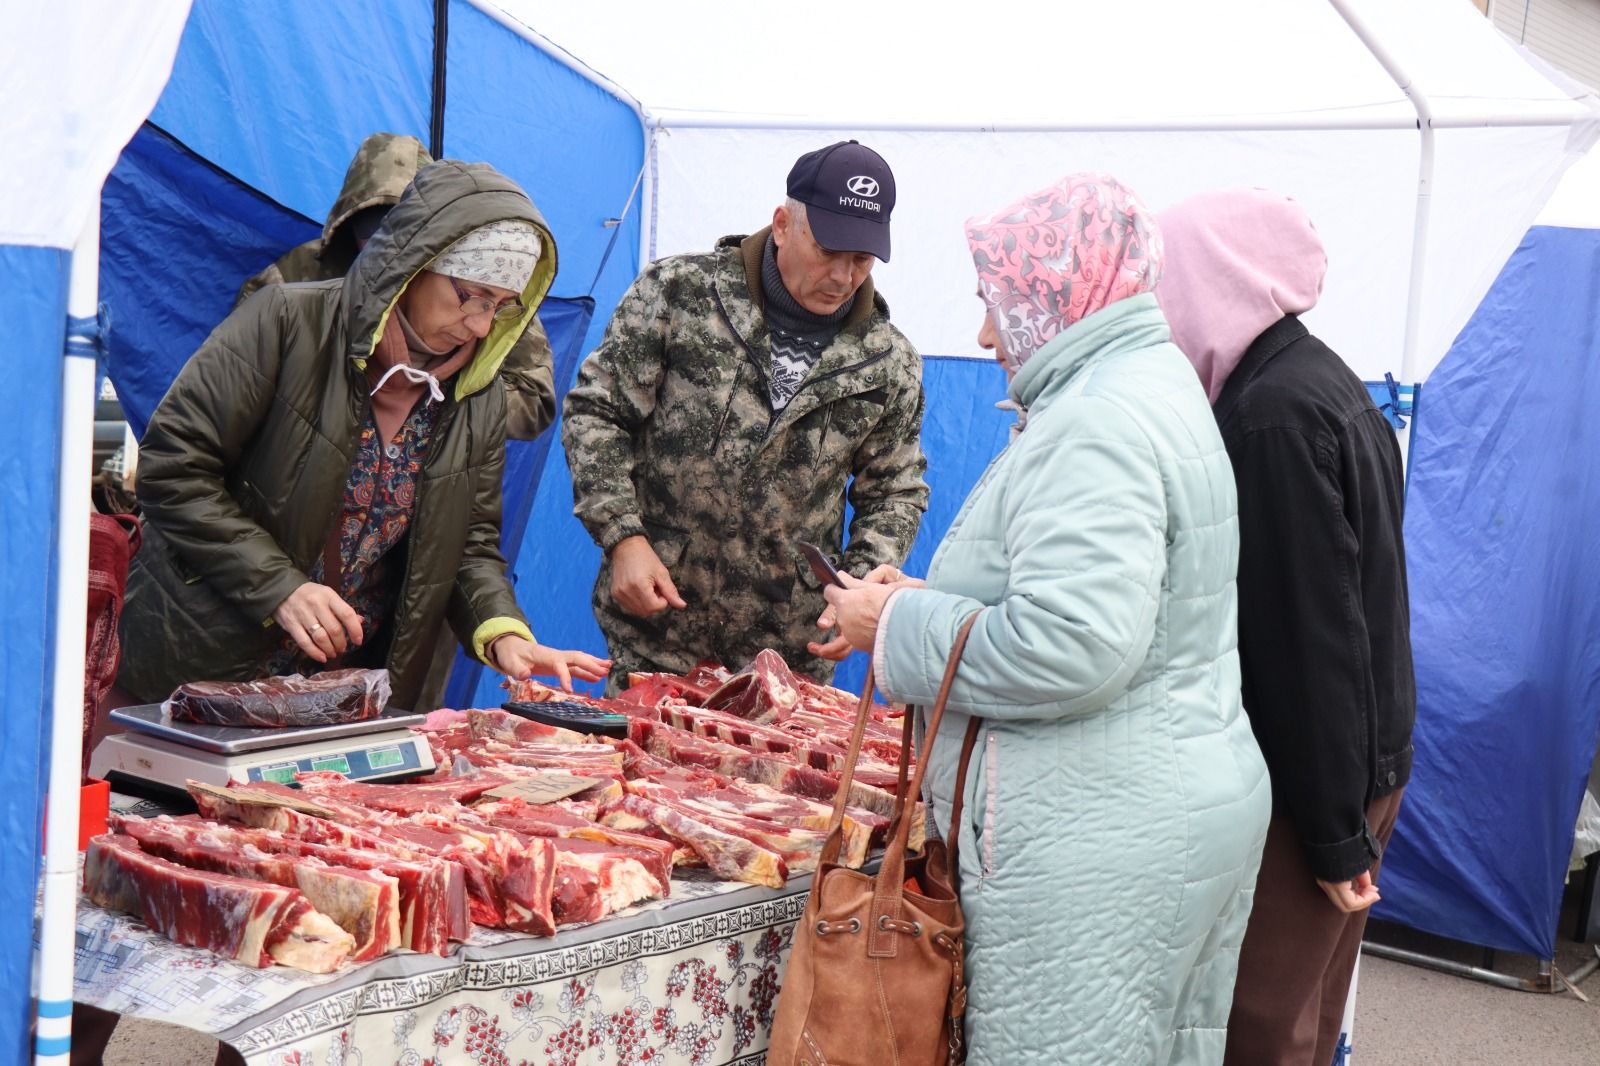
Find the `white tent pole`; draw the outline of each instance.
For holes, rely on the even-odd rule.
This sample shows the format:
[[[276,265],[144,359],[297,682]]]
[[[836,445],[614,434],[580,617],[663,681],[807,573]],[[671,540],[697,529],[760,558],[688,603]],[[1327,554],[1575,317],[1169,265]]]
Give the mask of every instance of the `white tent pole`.
[[[866,120],[848,117],[810,117],[728,112],[690,112],[666,109],[649,112],[649,122],[663,129],[869,131],[906,132],[1050,133],[1249,132],[1409,130],[1417,128],[1416,114],[1347,112],[1288,113],[1260,115],[1213,115],[1149,119],[1134,118],[1063,122],[1019,122],[993,121],[958,123],[924,120]],[[1432,128],[1570,127],[1583,113],[1577,105],[1560,104],[1550,108],[1495,112],[1465,111],[1430,118]]]
[[[97,314],[100,200],[97,193],[88,210],[86,223],[72,253],[68,306],[69,326],[62,375],[62,415],[58,493],[55,631],[47,827],[39,958],[38,1020],[34,1061],[37,1066],[60,1066],[69,1062],[77,887],[77,848],[81,773],[90,493],[96,373],[94,322]]]
[[[1329,0],[1332,5],[1412,103],[1417,113],[1417,123],[1421,138],[1418,182],[1406,319],[1399,380],[1403,384],[1413,384],[1419,360],[1418,352],[1426,259],[1431,212],[1431,199],[1435,154],[1435,127],[1432,107],[1426,95],[1415,85],[1396,59],[1351,8],[1349,0]]]
[[[655,257],[657,218],[656,214],[657,204],[658,171],[657,140],[661,131],[653,124],[646,124],[645,129],[645,162],[640,216],[639,261],[641,267],[653,261]]]

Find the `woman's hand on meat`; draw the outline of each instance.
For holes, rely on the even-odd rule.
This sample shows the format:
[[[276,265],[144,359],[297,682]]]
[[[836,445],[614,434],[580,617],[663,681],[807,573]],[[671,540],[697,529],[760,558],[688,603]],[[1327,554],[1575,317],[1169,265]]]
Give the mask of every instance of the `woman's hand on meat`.
[[[524,679],[534,675],[558,677],[562,690],[572,692],[572,677],[587,681],[604,681],[610,669],[610,660],[598,658],[584,652],[549,648],[514,634],[506,634],[490,642],[487,651],[490,665],[513,679]]]
[[[363,643],[364,636],[361,618],[330,586],[308,581],[300,586],[280,603],[272,616],[306,656],[319,663],[330,662]]]

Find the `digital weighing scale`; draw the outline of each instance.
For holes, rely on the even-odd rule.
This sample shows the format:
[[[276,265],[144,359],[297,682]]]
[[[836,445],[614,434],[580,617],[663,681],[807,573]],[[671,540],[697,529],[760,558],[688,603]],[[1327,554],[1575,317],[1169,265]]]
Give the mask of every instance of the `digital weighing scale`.
[[[130,732],[108,736],[93,750],[89,773],[118,787],[146,785],[182,792],[187,779],[218,785],[266,781],[292,785],[295,773],[330,769],[355,780],[377,781],[407,777],[432,771],[436,766],[426,739],[407,727],[423,723],[426,715],[389,711],[375,718],[336,725],[292,728],[242,728],[163,720],[161,705],[155,704],[112,710],[109,718]]]

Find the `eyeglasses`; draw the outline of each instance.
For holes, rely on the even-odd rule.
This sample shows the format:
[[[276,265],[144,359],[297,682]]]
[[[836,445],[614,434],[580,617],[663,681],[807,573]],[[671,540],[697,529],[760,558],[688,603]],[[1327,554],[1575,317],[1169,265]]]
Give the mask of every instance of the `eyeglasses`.
[[[465,316],[472,317],[490,312],[495,320],[502,321],[512,321],[520,318],[525,312],[525,308],[515,297],[504,303],[498,304],[491,298],[484,296],[474,296],[464,290],[453,277],[444,274],[460,301],[460,309]]]

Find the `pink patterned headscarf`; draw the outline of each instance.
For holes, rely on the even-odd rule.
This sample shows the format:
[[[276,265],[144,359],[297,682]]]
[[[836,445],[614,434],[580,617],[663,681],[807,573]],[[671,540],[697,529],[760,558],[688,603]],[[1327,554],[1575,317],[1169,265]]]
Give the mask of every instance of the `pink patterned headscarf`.
[[[990,215],[969,220],[965,230],[979,276],[979,294],[993,317],[1006,365],[1014,371],[1066,327],[1115,302],[1153,289],[1161,276],[1162,240],[1153,216],[1133,192],[1105,173],[1075,173]]]
[[[1171,327],[1173,340],[1194,365],[1211,402],[1215,403],[1227,380],[1255,339],[1286,315],[1311,310],[1319,298],[1327,267],[1327,253],[1305,210],[1291,198],[1261,188],[1234,188],[1197,194],[1158,215],[1168,254],[1167,270],[1156,294]]]

